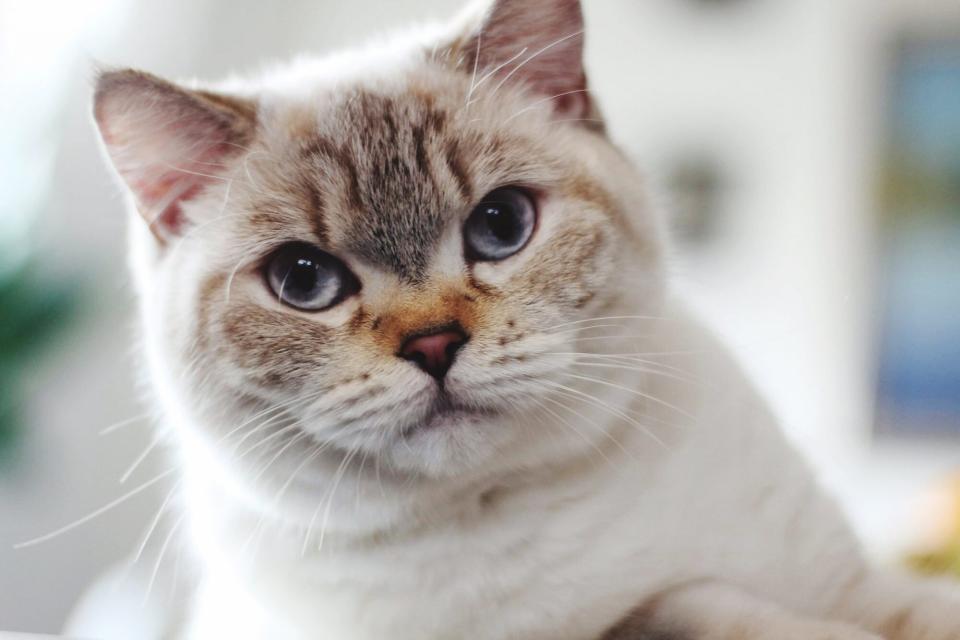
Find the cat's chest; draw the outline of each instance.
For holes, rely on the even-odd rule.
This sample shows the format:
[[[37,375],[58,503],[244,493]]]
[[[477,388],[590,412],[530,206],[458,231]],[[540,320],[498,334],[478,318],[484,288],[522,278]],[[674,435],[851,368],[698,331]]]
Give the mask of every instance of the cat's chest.
[[[288,638],[322,638],[360,640],[389,637],[393,640],[462,637],[465,629],[471,630],[470,638],[497,640],[512,638],[565,638],[580,639],[598,636],[612,618],[641,598],[645,589],[660,578],[652,572],[646,576],[638,575],[642,552],[625,544],[605,544],[606,537],[623,537],[632,517],[595,499],[567,505],[560,511],[532,508],[527,518],[504,517],[460,527],[452,526],[393,543],[351,550],[329,548],[301,557],[299,553],[278,553],[268,539],[262,541],[257,560],[241,580],[243,594],[236,597],[254,605],[216,605],[251,617],[248,637],[279,637],[277,629],[299,629]],[[221,598],[223,583],[209,589],[211,598]],[[269,634],[252,631],[260,626],[271,630]]]
[[[779,552],[769,548],[769,527],[782,531],[782,512],[759,513],[754,507],[757,490],[780,494],[792,475],[784,470],[763,487],[750,478],[779,458],[776,445],[754,464],[740,455],[737,465],[715,466],[708,483],[698,471],[728,448],[739,450],[741,443],[727,436],[722,443],[686,443],[654,463],[611,460],[568,483],[552,482],[547,490],[493,506],[487,517],[462,521],[439,512],[421,532],[390,541],[349,548],[332,545],[302,554],[301,541],[265,535],[254,549],[244,545],[248,535],[229,536],[222,526],[216,549],[203,550],[206,557],[225,560],[209,565],[212,572],[236,565],[235,558],[251,558],[242,574],[212,575],[215,580],[200,598],[198,612],[219,611],[225,621],[238,627],[228,633],[211,631],[193,637],[359,640],[375,639],[424,640],[470,637],[474,640],[582,640],[599,637],[610,623],[664,585],[704,575],[725,575]],[[233,536],[238,548],[222,544]]]

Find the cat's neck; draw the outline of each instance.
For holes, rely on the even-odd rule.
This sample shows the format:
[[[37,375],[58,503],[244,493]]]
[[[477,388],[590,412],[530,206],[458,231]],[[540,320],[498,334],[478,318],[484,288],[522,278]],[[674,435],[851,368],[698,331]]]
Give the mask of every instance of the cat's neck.
[[[368,463],[366,471],[353,469],[348,482],[342,479],[338,488],[345,500],[317,510],[316,505],[327,505],[330,490],[318,492],[318,499],[299,511],[301,517],[295,521],[289,518],[290,506],[270,512],[262,502],[243,494],[217,474],[210,474],[208,466],[184,465],[183,474],[188,515],[200,528],[204,537],[219,544],[227,539],[240,550],[257,544],[256,538],[266,536],[298,553],[324,546],[331,548],[354,548],[377,544],[398,544],[430,534],[431,529],[455,527],[467,529],[482,528],[491,522],[527,513],[532,506],[549,509],[558,506],[583,493],[583,488],[592,486],[613,467],[625,466],[637,457],[631,450],[642,448],[643,442],[632,442],[638,433],[626,427],[601,440],[587,452],[580,451],[546,464],[535,465],[503,475],[474,474],[468,477],[439,480],[411,478],[405,483],[400,476],[385,481],[386,471],[378,479]]]

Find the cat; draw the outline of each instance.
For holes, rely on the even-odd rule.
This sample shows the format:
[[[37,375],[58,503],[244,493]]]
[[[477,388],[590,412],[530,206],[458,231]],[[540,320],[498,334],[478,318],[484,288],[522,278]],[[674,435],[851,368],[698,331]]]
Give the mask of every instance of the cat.
[[[425,27],[382,44],[319,60],[303,59],[254,77],[214,85],[178,84],[135,70],[103,70],[96,83],[93,111],[105,151],[130,196],[132,257],[152,392],[174,444],[184,534],[196,559],[198,579],[189,609],[170,637],[243,639],[706,640],[960,640],[960,597],[948,587],[870,568],[839,509],[826,497],[734,360],[688,309],[669,281],[666,225],[637,170],[609,137],[583,70],[584,25],[579,0],[495,0],[468,6],[452,24]]]

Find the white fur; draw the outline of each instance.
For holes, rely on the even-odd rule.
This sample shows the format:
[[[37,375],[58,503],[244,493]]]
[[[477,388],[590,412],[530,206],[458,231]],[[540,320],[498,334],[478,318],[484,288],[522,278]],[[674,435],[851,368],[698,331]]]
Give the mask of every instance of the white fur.
[[[821,496],[811,477],[777,430],[776,424],[738,370],[678,307],[657,325],[659,350],[699,352],[695,359],[680,367],[695,383],[666,379],[652,385],[628,374],[619,383],[648,391],[693,415],[688,420],[665,408],[653,411],[665,424],[650,426],[667,445],[663,448],[642,432],[627,429],[615,435],[622,447],[600,441],[601,450],[566,466],[533,470],[514,478],[497,478],[467,486],[448,482],[429,515],[436,525],[418,528],[395,539],[349,547],[350,540],[301,556],[301,538],[293,532],[266,532],[251,563],[241,563],[244,542],[259,516],[241,508],[204,473],[188,473],[194,532],[212,581],[200,599],[197,638],[210,638],[222,615],[234,622],[239,611],[252,611],[224,598],[219,585],[242,585],[243,597],[262,604],[254,619],[240,626],[253,638],[525,638],[594,638],[647,595],[694,578],[713,577],[745,585],[782,603],[809,611],[826,609],[837,589],[860,569],[856,547],[834,506]],[[350,499],[361,489],[363,503],[382,501],[378,488],[345,483],[339,490]],[[480,496],[494,486],[500,493],[491,509],[480,508]],[[284,620],[310,632],[274,635]],[[588,418],[603,422],[605,413],[595,410]],[[650,323],[638,323],[637,330],[650,331]]]

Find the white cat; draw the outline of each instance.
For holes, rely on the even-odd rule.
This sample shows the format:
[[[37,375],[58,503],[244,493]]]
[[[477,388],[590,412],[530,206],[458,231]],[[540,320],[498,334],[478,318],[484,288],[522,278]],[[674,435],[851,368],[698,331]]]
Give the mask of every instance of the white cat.
[[[960,597],[944,588],[868,568],[841,514],[820,490],[737,365],[685,310],[665,277],[663,226],[635,170],[609,139],[588,90],[582,64],[583,24],[578,0],[500,0],[468,10],[454,26],[423,30],[388,45],[279,69],[258,78],[207,89],[181,87],[137,71],[106,71],[97,81],[95,115],[108,155],[131,193],[133,252],[152,385],[181,466],[182,531],[194,552],[199,580],[182,625],[167,632],[182,638],[559,640],[643,639],[960,640]]]

